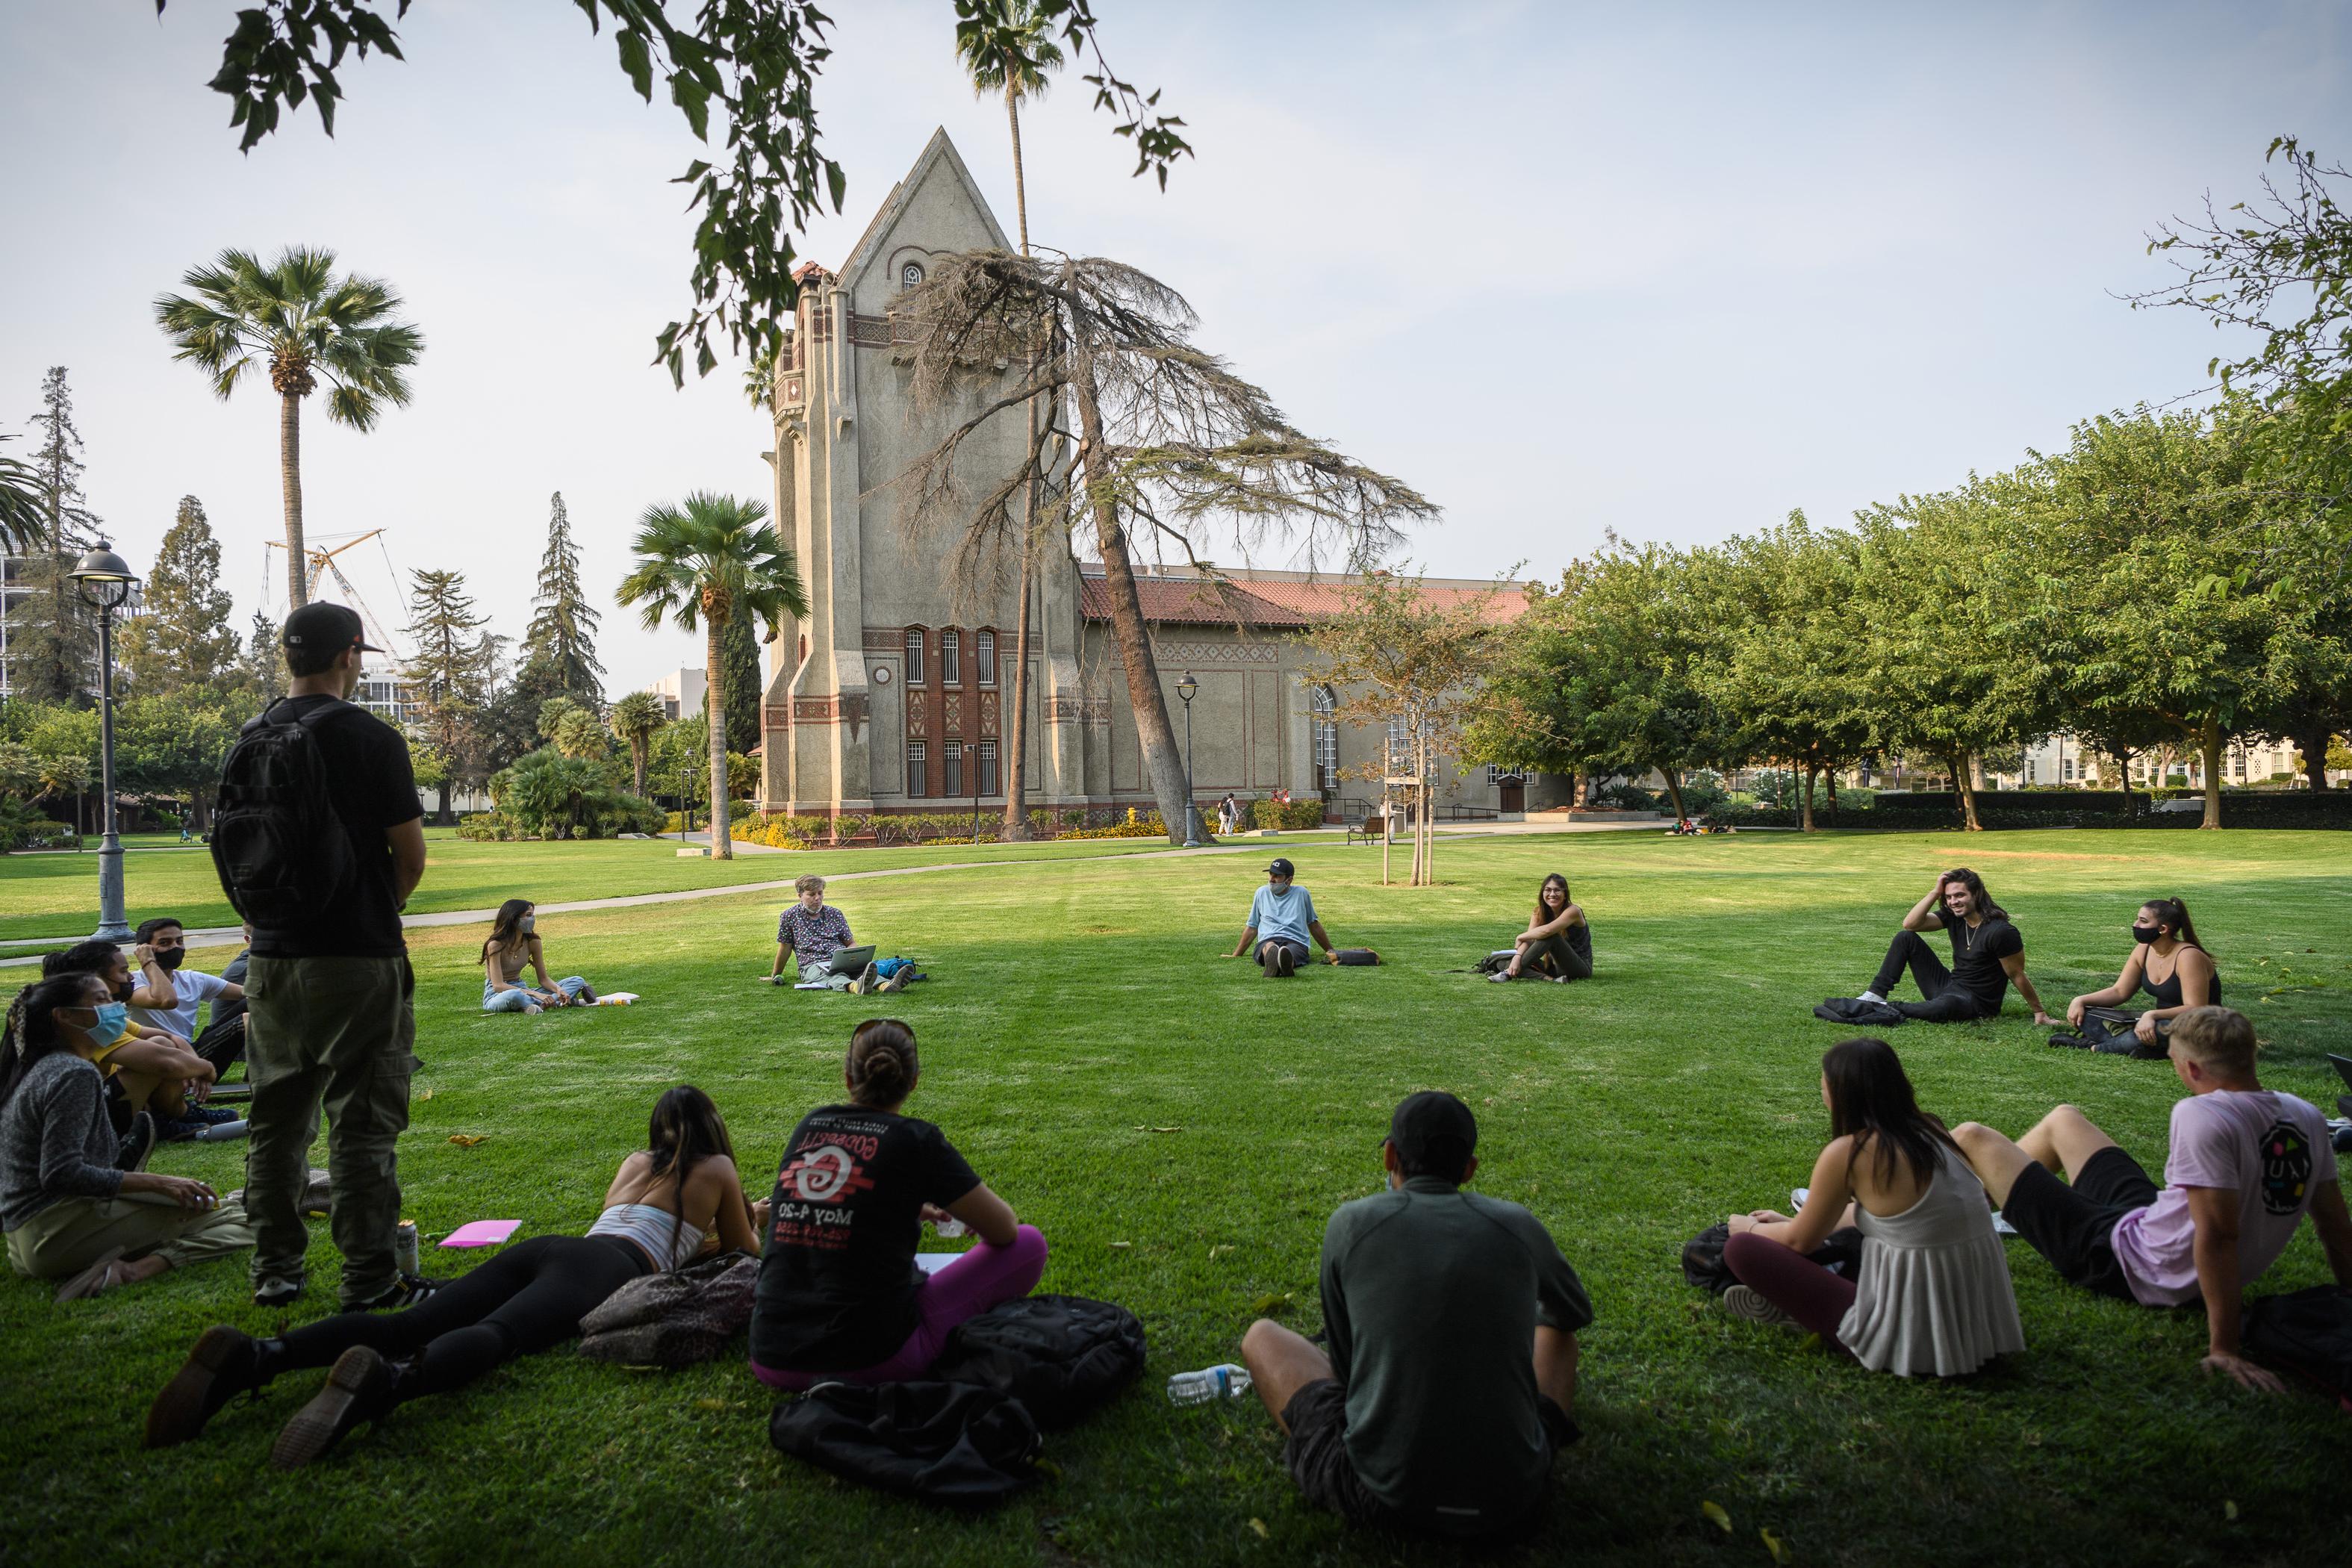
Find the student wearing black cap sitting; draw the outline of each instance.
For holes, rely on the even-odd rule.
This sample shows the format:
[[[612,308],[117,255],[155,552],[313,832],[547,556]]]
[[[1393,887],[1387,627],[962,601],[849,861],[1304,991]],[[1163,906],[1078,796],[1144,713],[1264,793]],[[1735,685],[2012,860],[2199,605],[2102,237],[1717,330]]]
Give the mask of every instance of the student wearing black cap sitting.
[[[1295,868],[1287,858],[1276,858],[1266,867],[1267,883],[1256,890],[1244,931],[1237,946],[1225,957],[1255,956],[1268,978],[1290,976],[1310,956],[1309,937],[1321,947],[1325,963],[1337,963],[1330,940],[1317,917],[1311,895],[1294,882]]]
[[[1398,1106],[1382,1153],[1390,1190],[1344,1205],[1327,1226],[1319,1277],[1327,1343],[1319,1346],[1268,1319],[1252,1324],[1242,1347],[1255,1389],[1286,1434],[1286,1461],[1306,1498],[1356,1522],[1475,1539],[1520,1534],[1535,1523],[1554,1452],[1579,1436],[1570,1415],[1577,1381],[1578,1332],[1593,1320],[1586,1291],[1544,1227],[1525,1207],[1461,1191],[1475,1172],[1476,1121],[1463,1101],[1443,1091],[1422,1091]]]

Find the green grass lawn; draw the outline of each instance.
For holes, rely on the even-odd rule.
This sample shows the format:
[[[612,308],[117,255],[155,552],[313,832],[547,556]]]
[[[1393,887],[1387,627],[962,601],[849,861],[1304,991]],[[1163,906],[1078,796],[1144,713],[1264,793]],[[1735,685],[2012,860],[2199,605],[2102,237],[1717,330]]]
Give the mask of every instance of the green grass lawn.
[[[2265,1081],[2332,1105],[2324,1050],[2352,1051],[2351,837],[2326,834],[2078,831],[1957,836],[1497,838],[1441,847],[1438,889],[1381,889],[1375,851],[1315,845],[1292,851],[1336,941],[1378,946],[1389,964],[1275,983],[1225,962],[1257,875],[1240,858],[1061,861],[848,884],[840,897],[863,935],[922,959],[939,978],[887,1003],[919,1031],[928,1077],[913,1102],[1053,1244],[1044,1288],[1125,1302],[1151,1336],[1146,1381],[1085,1426],[1048,1440],[1048,1479],[1003,1510],[970,1520],[837,1484],[768,1447],[768,1396],[736,1359],[678,1374],[624,1372],[559,1352],[511,1365],[460,1395],[413,1405],[296,1478],[266,1468],[268,1445],[316,1373],[226,1411],[196,1446],[152,1456],[136,1447],[143,1407],[205,1324],[268,1331],[235,1264],[203,1268],[62,1310],[35,1283],[0,1279],[1,1558],[10,1562],[1108,1564],[1452,1563],[1454,1550],[1353,1531],[1298,1503],[1258,1405],[1174,1409],[1159,1391],[1168,1373],[1228,1358],[1263,1297],[1302,1329],[1317,1326],[1317,1247],[1328,1212],[1379,1184],[1378,1144],[1395,1100],[1433,1084],[1460,1092],[1482,1118],[1480,1190],[1528,1204],[1552,1229],[1596,1300],[1579,1412],[1587,1437],[1559,1464],[1545,1533],[1501,1563],[1769,1563],[1764,1528],[1808,1563],[2326,1563],[2352,1550],[2343,1482],[2352,1420],[2305,1394],[2269,1400],[2200,1376],[2202,1314],[2139,1310],[2067,1288],[2020,1242],[2008,1245],[2030,1350],[1975,1379],[1914,1383],[1857,1372],[1790,1333],[1731,1321],[1678,1276],[1680,1242],[1727,1211],[1783,1203],[1825,1138],[1816,1063],[1842,1032],[1808,1010],[1865,982],[1901,912],[1956,858],[1978,868],[2025,931],[2031,972],[2053,1005],[2111,980],[2142,897],[2183,895],[2266,1044]],[[728,1113],[746,1169],[764,1183],[798,1114],[833,1095],[858,1000],[764,989],[775,897],[546,918],[553,971],[645,994],[635,1008],[485,1018],[470,930],[418,933],[421,1074],[402,1163],[409,1212],[430,1236],[482,1216],[521,1219],[521,1235],[583,1230],[661,1088],[698,1082]],[[1929,1109],[2016,1131],[2057,1100],[2077,1102],[2154,1167],[2178,1086],[2165,1066],[2048,1049],[2014,999],[2000,1022],[1900,1030],[1895,1038]],[[1593,918],[1599,976],[1579,986],[1492,986],[1460,970],[1518,928],[1541,874],[1557,868]],[[623,846],[550,847],[530,890],[550,899],[612,875]],[[237,1185],[236,1147],[174,1146],[157,1165]],[[2260,1289],[2293,1289],[2327,1278],[2307,1226]],[[319,1221],[303,1321],[331,1310],[337,1260]],[[484,875],[469,847],[436,846],[436,874]]]
[[[947,862],[1087,858],[1168,848],[1165,839],[1067,840],[1028,845],[984,845],[739,855],[729,860],[678,857],[677,839],[489,843],[461,839],[453,829],[428,830],[428,871],[407,910],[411,914],[493,907],[515,895],[552,902],[784,879],[814,870],[822,874]],[[0,856],[0,941],[86,936],[98,921],[98,859],[94,847],[82,853]],[[133,924],[148,914],[172,912],[194,928],[232,926],[237,920],[221,891],[207,847],[173,845],[124,857],[126,910]]]

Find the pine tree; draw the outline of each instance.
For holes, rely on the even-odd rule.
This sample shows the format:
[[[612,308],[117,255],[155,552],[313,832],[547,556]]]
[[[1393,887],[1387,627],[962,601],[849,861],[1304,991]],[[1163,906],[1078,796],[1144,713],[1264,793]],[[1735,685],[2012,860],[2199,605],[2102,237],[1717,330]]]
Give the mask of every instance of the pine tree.
[[[121,627],[121,653],[134,688],[142,696],[174,693],[188,689],[216,689],[234,674],[243,650],[230,625],[231,595],[219,587],[221,552],[198,497],[183,496],[175,521],[165,535],[143,589],[143,612]]]
[[[465,591],[463,574],[455,571],[412,572],[409,633],[418,650],[404,673],[421,699],[421,713],[414,727],[438,755],[443,766],[439,787],[438,816],[445,821],[450,816],[452,787],[479,776],[481,715],[491,699],[502,640],[481,630],[488,624]]]
[[[27,553],[20,580],[33,590],[9,613],[6,645],[10,695],[16,700],[88,706],[95,700],[97,640],[93,614],[81,601],[68,574],[78,553],[91,542],[100,521],[89,511],[81,485],[83,441],[74,422],[66,367],[55,366],[47,373],[42,383],[42,409],[30,418],[42,441],[29,461],[47,533],[45,542]]]
[[[603,703],[603,668],[594,656],[593,639],[601,616],[589,602],[580,582],[578,551],[573,543],[563,498],[559,491],[552,496],[548,542],[537,578],[536,609],[526,636],[527,655],[521,682],[539,699],[565,696],[599,710]]]
[[[258,609],[254,615],[236,677],[264,706],[285,695],[287,680],[279,646],[279,629]]]
[[[761,710],[766,685],[754,627],[748,620],[730,621],[721,636],[722,660],[725,666],[725,704],[724,721],[727,749],[731,752],[748,753],[762,741]]]

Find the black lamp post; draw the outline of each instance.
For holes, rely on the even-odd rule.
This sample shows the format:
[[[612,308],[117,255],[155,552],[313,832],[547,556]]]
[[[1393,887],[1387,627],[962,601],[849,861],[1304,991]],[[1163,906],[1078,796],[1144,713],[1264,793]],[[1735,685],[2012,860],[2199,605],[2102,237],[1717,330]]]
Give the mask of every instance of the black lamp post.
[[[99,611],[100,639],[101,784],[103,829],[100,855],[100,921],[94,938],[121,942],[133,934],[125,918],[122,852],[117,827],[112,717],[111,621],[114,611],[127,601],[137,580],[127,563],[101,540],[80,559],[69,574],[82,600]]]
[[[1194,800],[1193,763],[1191,716],[1191,708],[1200,686],[1192,673],[1187,670],[1176,689],[1183,706],[1185,720],[1185,834],[1184,847],[1200,847],[1198,815]]]

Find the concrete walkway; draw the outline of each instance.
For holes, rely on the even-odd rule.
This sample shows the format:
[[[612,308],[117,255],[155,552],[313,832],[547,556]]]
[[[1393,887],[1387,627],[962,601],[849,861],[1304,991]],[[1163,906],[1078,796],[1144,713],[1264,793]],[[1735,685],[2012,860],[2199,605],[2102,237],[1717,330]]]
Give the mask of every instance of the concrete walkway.
[[[827,883],[1034,864],[1066,864],[1182,858],[1273,855],[1285,845],[1335,845],[1343,841],[1335,834],[1325,831],[1274,835],[1190,849],[1177,848],[1028,859],[961,861],[863,870],[825,871]],[[670,904],[751,893],[791,889],[796,878],[537,905],[539,912],[555,913]],[[1484,823],[1438,826],[1436,837],[1448,839],[1547,834],[1658,830],[1652,822],[1612,822],[1558,826],[1541,823]],[[495,908],[404,915],[404,930],[488,923],[497,916]],[[241,942],[242,928],[232,926],[186,931],[186,944],[192,949]],[[0,946],[58,948],[82,938],[12,939]],[[37,964],[40,955],[0,959],[0,969]],[[824,851],[782,851],[737,844],[738,854],[755,847],[761,853],[814,855]],[[1378,844],[1356,846],[1370,852]]]

